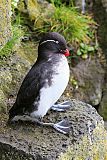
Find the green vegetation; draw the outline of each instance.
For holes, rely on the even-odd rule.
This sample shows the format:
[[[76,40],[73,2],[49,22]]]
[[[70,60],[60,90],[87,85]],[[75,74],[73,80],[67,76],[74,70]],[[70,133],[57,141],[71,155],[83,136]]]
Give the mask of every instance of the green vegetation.
[[[88,45],[90,44],[80,43],[80,46],[77,51],[77,55],[83,57],[81,58],[86,59],[88,56],[87,52],[88,53],[93,53],[98,50],[98,46],[99,47],[97,42],[94,46]]]
[[[62,4],[66,5],[67,4],[70,6],[74,6],[75,0],[68,0],[70,1],[64,0],[47,0],[47,1],[52,3],[57,7],[61,6]]]
[[[13,25],[12,28],[13,35],[10,41],[9,40],[0,52],[0,57],[9,55],[12,51],[15,45],[17,44],[18,45],[20,41],[22,35],[23,35],[21,30],[20,30],[19,26],[15,25]]]
[[[75,49],[75,54],[72,54],[71,52],[71,58],[74,57],[78,57],[87,58],[88,56],[88,54],[93,53],[98,49],[98,44],[96,44],[96,36],[95,38],[96,30],[96,24],[93,20],[89,15],[84,15],[78,12],[77,8],[75,7],[74,6],[74,0],[71,0],[68,5],[66,5],[64,0],[63,2],[64,2],[62,5],[62,0],[47,0],[53,4],[53,10],[48,12],[48,14],[47,16],[44,12],[43,14],[43,7],[41,11],[40,10],[37,12],[40,12],[34,21],[34,30],[36,34],[38,37],[43,33],[49,32],[52,31],[61,33],[65,38],[67,41],[68,45],[73,45]],[[14,20],[12,22],[12,28],[13,36],[11,40],[7,43],[0,53],[0,56],[7,55],[11,52],[13,47],[18,43],[23,35],[23,30],[22,26],[24,25],[25,18],[22,17],[24,20],[22,23],[21,21],[20,14],[15,15],[15,9],[17,8],[17,4],[18,0],[12,0],[12,16]],[[33,28],[32,25],[31,28]]]
[[[22,36],[23,36],[24,32],[21,25],[19,24],[21,23],[20,20],[21,22],[20,15],[21,14],[13,15],[15,14],[14,11],[14,10],[17,5],[17,0],[12,0],[12,12],[14,19],[13,17],[12,24],[12,32],[13,36],[12,37],[0,51],[0,57],[9,55],[14,49],[13,49],[15,45],[18,45],[20,41]]]
[[[68,6],[64,5],[61,5],[61,0],[57,1],[57,5],[53,5],[54,9],[54,13],[49,15],[47,17],[42,14],[39,15],[41,16],[37,19],[43,22],[41,24],[39,27],[35,22],[35,29],[37,32],[39,34],[51,31],[59,32],[60,33],[64,36],[67,41],[68,44],[71,44],[76,48],[77,56],[81,56],[83,58],[87,58],[88,56],[88,54],[93,53],[97,49],[95,41],[96,25],[96,24],[92,18],[88,15],[84,15],[78,12],[77,8],[75,7]],[[56,4],[56,1],[54,0],[54,3],[52,4]],[[91,42],[93,42],[92,44],[91,46]],[[37,23],[39,22],[37,21],[36,21]]]
[[[71,7],[62,6],[60,7],[55,7],[55,11],[53,15],[49,18],[41,17],[43,18],[44,26],[39,27],[41,28],[36,28],[39,33],[44,32],[53,31],[58,32],[64,35],[65,38],[67,39],[68,43],[71,43],[75,41],[78,42],[89,42],[91,37],[90,36],[90,26],[96,23],[91,19],[91,17],[80,14],[76,9],[77,8]]]

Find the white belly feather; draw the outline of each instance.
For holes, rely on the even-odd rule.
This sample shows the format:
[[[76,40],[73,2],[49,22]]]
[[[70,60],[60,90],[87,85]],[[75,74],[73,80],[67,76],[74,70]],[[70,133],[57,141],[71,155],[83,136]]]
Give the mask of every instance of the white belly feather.
[[[64,91],[68,83],[69,79],[69,68],[67,60],[65,56],[62,56],[62,59],[59,61],[57,66],[54,66],[54,70],[55,70],[57,74],[54,74],[52,80],[52,84],[51,86],[47,86],[43,87],[40,91],[40,99],[39,103],[38,110],[31,113],[31,117],[43,117],[55,102],[57,102],[57,101],[60,97]]]

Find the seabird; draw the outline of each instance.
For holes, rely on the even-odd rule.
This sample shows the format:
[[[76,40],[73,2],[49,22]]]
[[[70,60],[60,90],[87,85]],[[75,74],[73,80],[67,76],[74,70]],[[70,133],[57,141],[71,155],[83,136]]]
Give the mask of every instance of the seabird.
[[[64,119],[61,121],[57,123],[46,123],[42,122],[42,118],[47,114],[48,110],[52,109],[58,111],[64,111],[70,107],[70,102],[68,101],[64,102],[60,104],[55,104],[60,97],[64,91],[68,83],[69,79],[69,67],[66,56],[69,56],[69,51],[67,46],[66,41],[63,36],[56,32],[50,32],[45,34],[42,38],[39,43],[38,50],[38,57],[36,62],[32,67],[25,77],[18,92],[16,100],[12,108],[10,109],[9,114],[9,122],[17,121],[19,120],[28,121],[32,121],[40,124],[43,125],[51,126],[60,132],[67,134],[70,130],[68,120]]]

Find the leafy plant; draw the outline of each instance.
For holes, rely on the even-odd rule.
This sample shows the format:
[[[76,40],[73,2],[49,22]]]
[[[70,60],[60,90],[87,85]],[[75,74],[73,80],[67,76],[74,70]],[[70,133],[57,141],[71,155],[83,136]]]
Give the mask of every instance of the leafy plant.
[[[47,16],[46,17],[42,14],[39,15],[41,16],[37,19],[40,20],[42,22],[40,26],[36,25],[35,25],[35,29],[39,35],[40,34],[46,32],[53,31],[61,33],[66,39],[68,44],[70,44],[74,45],[77,51],[76,57],[77,56],[81,56],[82,58],[86,58],[88,57],[88,53],[91,53],[95,51],[96,50],[96,46],[90,45],[91,43],[89,42],[95,42],[96,24],[92,18],[90,16],[79,13],[76,7],[67,6],[60,4],[62,3],[61,0],[59,0],[58,2],[57,0],[57,7],[54,5],[54,13]],[[52,4],[55,4],[56,2],[55,0],[53,0],[54,3]],[[38,23],[37,20],[36,22]],[[37,29],[36,27],[37,26]],[[72,58],[72,55],[71,56]]]
[[[9,39],[11,40],[7,42],[5,46],[4,46],[0,52],[0,57],[9,55],[12,51],[15,45],[17,44],[18,45],[21,39],[21,38],[23,35],[24,34],[21,28],[20,23],[20,15],[17,15],[16,18],[15,22],[12,23],[12,31],[13,35],[11,39]]]
[[[80,45],[77,51],[77,55],[83,57],[81,58],[86,59],[87,58],[89,53],[94,53],[98,48],[98,44],[97,44],[94,46],[88,45],[90,44],[80,43]]]
[[[62,34],[66,39],[68,43],[72,43],[76,42],[80,43],[81,42],[87,43],[91,40],[90,33],[90,26],[96,23],[91,19],[91,17],[80,14],[76,9],[77,8],[71,7],[61,6],[59,7],[54,7],[55,10],[53,15],[47,18],[44,17],[40,15],[40,16],[43,21],[43,26],[39,27],[41,28],[37,28],[35,29],[39,32],[37,33],[52,31],[58,32]]]
[[[52,3],[57,7],[61,5],[62,4],[62,0],[51,0]]]
[[[78,81],[74,78],[76,77],[71,76],[70,78],[70,82],[72,86],[76,89],[78,89]]]

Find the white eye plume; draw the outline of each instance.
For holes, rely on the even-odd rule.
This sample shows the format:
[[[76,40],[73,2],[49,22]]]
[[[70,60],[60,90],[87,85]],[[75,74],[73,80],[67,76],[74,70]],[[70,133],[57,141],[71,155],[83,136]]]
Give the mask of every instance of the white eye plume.
[[[47,40],[40,43],[40,45],[41,45],[48,42],[53,42],[57,44],[60,42],[53,40]]]

